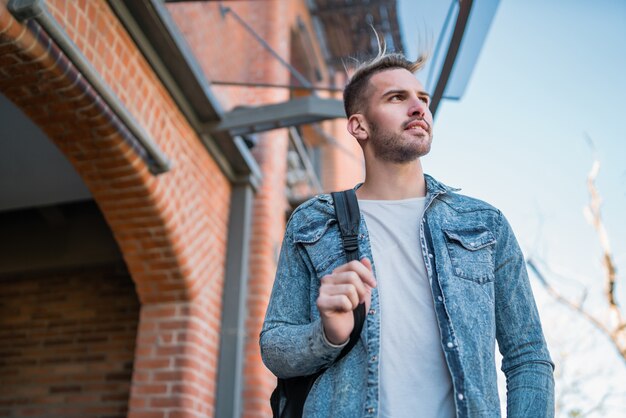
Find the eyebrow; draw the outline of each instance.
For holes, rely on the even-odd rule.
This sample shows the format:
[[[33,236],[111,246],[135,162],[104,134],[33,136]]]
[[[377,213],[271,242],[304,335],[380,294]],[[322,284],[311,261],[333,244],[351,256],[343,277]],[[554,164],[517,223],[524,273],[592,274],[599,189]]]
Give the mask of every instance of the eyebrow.
[[[390,95],[399,94],[405,94],[409,91],[405,89],[393,89],[386,92],[381,96],[382,98],[386,97]],[[429,98],[430,100],[431,96],[427,92],[423,91],[419,91],[417,92],[418,96],[425,96]]]

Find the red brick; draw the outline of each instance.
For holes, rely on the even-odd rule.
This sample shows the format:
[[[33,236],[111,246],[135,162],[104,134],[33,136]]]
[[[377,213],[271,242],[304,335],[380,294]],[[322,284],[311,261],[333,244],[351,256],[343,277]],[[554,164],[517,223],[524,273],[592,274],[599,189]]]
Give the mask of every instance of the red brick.
[[[144,395],[167,394],[167,385],[163,384],[140,384],[142,385],[136,384],[138,385],[133,385],[133,392],[137,395]]]
[[[149,411],[133,410],[128,413],[128,418],[165,418],[169,417],[169,415],[165,410],[161,411]]]
[[[132,362],[134,352],[123,349],[118,354],[112,346],[100,352],[93,343],[95,339],[120,337],[131,348],[134,343],[134,334],[125,329],[135,329],[138,321],[138,303],[130,277],[119,273],[116,266],[71,270],[52,273],[31,274],[4,281],[0,293],[3,308],[14,312],[13,305],[20,311],[23,319],[18,327],[30,337],[22,341],[22,347],[16,352],[20,358],[12,357],[12,364],[23,362],[20,371],[3,377],[3,382],[13,389],[3,395],[4,400],[12,393],[30,397],[28,404],[46,404],[45,414],[63,416],[62,410],[67,403],[79,403],[86,408],[102,406],[102,397],[113,399],[128,399],[128,388],[130,384],[130,373],[123,369]],[[124,385],[107,386],[105,382],[107,375],[118,374]],[[18,338],[0,340],[0,352],[6,351],[6,347],[14,346]],[[5,326],[7,315],[0,315],[0,323]],[[98,395],[90,391],[101,383]],[[0,375],[7,370],[6,365],[0,364]],[[18,410],[14,409],[10,416],[18,416]],[[34,408],[30,411],[34,414],[43,414]],[[19,292],[20,298],[11,297],[15,292]],[[31,366],[27,366],[30,357],[33,361]],[[55,332],[44,332],[48,328]],[[127,315],[134,310],[134,315]]]

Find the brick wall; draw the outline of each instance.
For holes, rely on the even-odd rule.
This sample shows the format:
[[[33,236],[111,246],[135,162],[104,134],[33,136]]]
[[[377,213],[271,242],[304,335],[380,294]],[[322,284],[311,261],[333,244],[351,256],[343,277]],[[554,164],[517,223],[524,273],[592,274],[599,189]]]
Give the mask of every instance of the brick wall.
[[[47,6],[64,29],[142,127],[174,163],[173,170],[159,176],[151,175],[145,162],[110,121],[102,115],[102,103],[92,90],[85,90],[69,76],[72,66],[67,60],[54,55],[58,51],[39,41],[31,31],[13,19],[6,9],[6,0],[0,2],[0,91],[28,115],[60,149],[80,174],[102,211],[120,247],[142,303],[129,415],[133,417],[192,416],[211,416],[214,403],[214,385],[217,369],[222,288],[224,273],[230,192],[230,185],[173,102],[105,1],[47,1]],[[182,335],[172,339],[172,319]]]
[[[286,130],[277,130],[259,135],[259,142],[252,151],[263,173],[263,182],[255,197],[250,246],[250,265],[247,307],[243,397],[243,417],[270,417],[269,397],[276,383],[275,377],[265,368],[261,361],[258,339],[274,277],[278,252],[284,231],[286,202],[285,194],[286,156],[288,145],[288,139]],[[290,79],[287,69],[274,58],[229,14],[222,16],[218,5],[210,2],[168,4],[168,8],[181,30],[209,80],[288,84]],[[301,6],[300,2],[266,1],[261,3],[251,2],[229,2],[224,4],[231,8],[263,38],[282,57],[289,61],[290,37],[290,28],[294,20],[294,4]],[[240,105],[255,105],[285,101],[289,98],[289,91],[284,89],[214,86],[214,90],[222,105],[227,109]]]
[[[104,266],[0,277],[0,379],[2,386],[0,393],[0,416],[21,417],[51,416],[66,417],[125,417],[127,410],[137,327],[139,316],[139,303],[132,280],[124,266],[108,265]]]

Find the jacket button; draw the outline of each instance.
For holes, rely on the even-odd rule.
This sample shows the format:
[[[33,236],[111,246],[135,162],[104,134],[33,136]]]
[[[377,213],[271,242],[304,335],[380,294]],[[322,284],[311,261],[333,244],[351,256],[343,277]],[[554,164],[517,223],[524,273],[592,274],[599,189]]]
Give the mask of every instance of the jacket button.
[[[459,393],[458,395],[458,399],[462,401],[464,398],[463,394]]]
[[[369,312],[370,315],[374,315],[376,312],[376,310],[374,309],[370,309]]]
[[[373,414],[375,410],[374,408],[368,408],[367,412],[370,414]]]

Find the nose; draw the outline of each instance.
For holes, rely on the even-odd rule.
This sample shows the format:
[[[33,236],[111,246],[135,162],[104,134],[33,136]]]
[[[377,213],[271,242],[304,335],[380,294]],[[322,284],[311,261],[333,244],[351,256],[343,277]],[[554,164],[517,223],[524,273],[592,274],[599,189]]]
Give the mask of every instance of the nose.
[[[408,111],[408,116],[413,116],[424,117],[425,114],[428,106],[420,98],[416,97],[411,100],[410,105]]]

